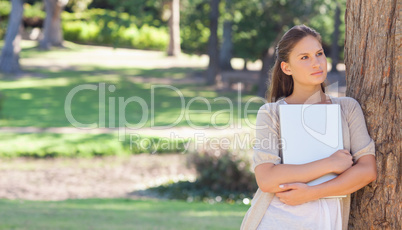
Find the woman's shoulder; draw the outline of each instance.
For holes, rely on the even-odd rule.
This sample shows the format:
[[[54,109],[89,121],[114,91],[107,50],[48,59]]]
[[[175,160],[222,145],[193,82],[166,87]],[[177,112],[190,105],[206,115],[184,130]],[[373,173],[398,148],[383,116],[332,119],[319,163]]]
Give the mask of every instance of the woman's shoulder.
[[[260,110],[263,110],[271,112],[276,112],[278,110],[278,106],[279,104],[283,104],[283,98],[279,99],[278,101],[274,102],[268,102],[264,104],[260,107]]]
[[[344,106],[354,106],[359,105],[359,102],[355,99],[351,97],[331,97],[331,100],[338,104],[340,104]]]
[[[341,108],[341,109],[348,117],[353,115],[356,111],[360,111],[361,109],[360,103],[355,99],[351,97],[338,97],[336,98],[332,98],[332,101],[337,104],[340,104]]]

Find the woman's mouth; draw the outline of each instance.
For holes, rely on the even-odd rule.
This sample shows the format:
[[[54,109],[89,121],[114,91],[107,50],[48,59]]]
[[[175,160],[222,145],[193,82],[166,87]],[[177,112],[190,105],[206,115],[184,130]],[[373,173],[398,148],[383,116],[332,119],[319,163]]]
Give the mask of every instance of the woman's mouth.
[[[313,73],[310,75],[316,76],[314,75],[319,75],[323,74],[323,71],[318,71]]]

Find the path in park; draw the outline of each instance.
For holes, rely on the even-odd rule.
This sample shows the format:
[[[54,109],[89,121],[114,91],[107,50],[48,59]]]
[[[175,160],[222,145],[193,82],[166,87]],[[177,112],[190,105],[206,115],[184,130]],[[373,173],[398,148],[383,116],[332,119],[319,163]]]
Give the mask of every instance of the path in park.
[[[187,156],[183,154],[140,154],[136,155],[123,157],[108,157],[85,159],[86,158],[76,159],[59,158],[39,159],[20,158],[14,159],[4,159],[0,158],[0,199],[47,200],[57,200],[91,198],[107,198],[126,197],[138,199],[144,197],[148,197],[149,194],[137,192],[148,188],[171,182],[182,180],[195,180],[195,171],[193,167],[187,167]]]

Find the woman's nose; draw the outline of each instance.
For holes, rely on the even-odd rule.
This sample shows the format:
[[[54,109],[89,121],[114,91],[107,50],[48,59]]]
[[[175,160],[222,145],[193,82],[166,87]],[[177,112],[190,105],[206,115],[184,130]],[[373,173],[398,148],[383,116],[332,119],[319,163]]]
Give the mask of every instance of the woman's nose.
[[[312,67],[315,68],[319,67],[320,65],[319,61],[317,57],[313,57],[312,60]]]

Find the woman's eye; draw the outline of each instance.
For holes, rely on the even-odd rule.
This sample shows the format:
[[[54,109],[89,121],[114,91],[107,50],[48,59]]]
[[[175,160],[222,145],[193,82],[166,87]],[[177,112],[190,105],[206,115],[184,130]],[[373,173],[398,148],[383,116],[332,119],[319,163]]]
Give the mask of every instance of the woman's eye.
[[[317,52],[317,56],[322,56],[323,54],[323,52],[319,52],[318,54]]]
[[[308,57],[309,56],[304,56],[300,59],[302,60],[306,60]]]

